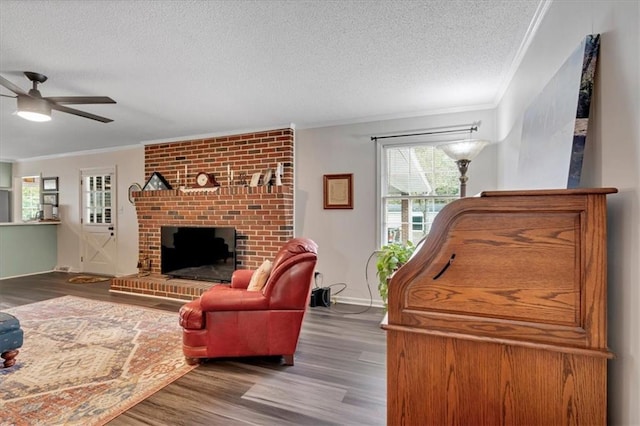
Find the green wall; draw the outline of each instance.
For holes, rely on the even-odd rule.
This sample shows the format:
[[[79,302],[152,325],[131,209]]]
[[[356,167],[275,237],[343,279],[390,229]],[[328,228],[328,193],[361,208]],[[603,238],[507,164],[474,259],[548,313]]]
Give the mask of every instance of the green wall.
[[[0,279],[10,277],[50,271],[55,268],[57,261],[57,224],[14,224],[0,226]]]

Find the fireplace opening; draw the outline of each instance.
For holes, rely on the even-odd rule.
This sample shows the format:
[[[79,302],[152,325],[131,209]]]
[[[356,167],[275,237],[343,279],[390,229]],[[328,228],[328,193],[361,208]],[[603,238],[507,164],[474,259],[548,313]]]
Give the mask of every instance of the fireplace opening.
[[[236,229],[231,227],[195,227],[161,226],[161,273],[170,277],[219,282],[230,282],[232,273],[236,270]]]

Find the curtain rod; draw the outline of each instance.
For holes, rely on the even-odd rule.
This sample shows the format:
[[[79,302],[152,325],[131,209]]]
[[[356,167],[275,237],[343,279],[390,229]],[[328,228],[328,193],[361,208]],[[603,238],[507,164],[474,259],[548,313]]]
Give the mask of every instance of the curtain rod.
[[[405,134],[392,135],[384,136],[372,136],[370,141],[377,141],[378,139],[382,139],[402,137],[429,135],[442,134],[453,133],[472,132],[478,130],[478,126],[472,126],[469,128],[455,129],[449,130],[437,131],[417,133]]]

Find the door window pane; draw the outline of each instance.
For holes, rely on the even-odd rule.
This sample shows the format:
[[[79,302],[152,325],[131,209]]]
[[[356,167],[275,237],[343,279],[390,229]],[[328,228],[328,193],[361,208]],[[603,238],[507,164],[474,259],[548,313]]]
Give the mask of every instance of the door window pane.
[[[86,212],[85,217],[89,224],[112,224],[112,200],[111,175],[96,175],[94,176],[86,176],[84,180],[84,195]]]

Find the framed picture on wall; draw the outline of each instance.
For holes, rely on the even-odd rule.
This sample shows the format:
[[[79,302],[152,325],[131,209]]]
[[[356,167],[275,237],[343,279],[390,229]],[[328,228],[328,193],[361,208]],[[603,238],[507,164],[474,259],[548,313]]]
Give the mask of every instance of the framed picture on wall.
[[[43,191],[58,191],[58,177],[43,177],[42,179],[42,183]]]
[[[254,187],[258,186],[259,181],[261,176],[261,173],[259,172],[253,174],[249,184],[250,187]]]
[[[56,194],[43,194],[43,204],[57,206],[58,204],[58,195]]]
[[[272,169],[268,169],[264,172],[263,181],[263,185],[266,186],[270,184],[273,175],[273,171]]]
[[[324,209],[353,209],[353,174],[329,174],[324,175],[323,192]]]

